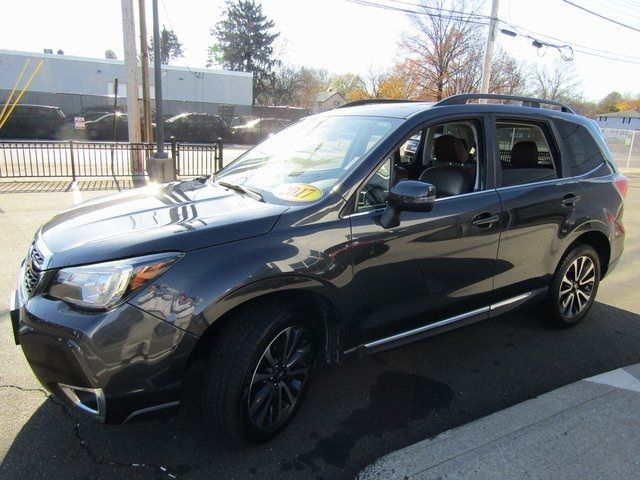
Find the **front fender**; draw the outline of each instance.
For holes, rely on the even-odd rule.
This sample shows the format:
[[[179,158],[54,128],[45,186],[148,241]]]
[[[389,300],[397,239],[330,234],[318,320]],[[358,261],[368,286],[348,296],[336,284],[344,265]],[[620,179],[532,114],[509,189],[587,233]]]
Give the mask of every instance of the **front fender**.
[[[285,295],[289,292],[293,293],[299,291],[309,292],[320,296],[335,307],[341,318],[350,318],[353,306],[349,300],[350,296],[345,297],[338,287],[323,279],[314,277],[294,274],[283,274],[254,281],[241,286],[231,291],[214,303],[204,309],[203,314],[207,328],[233,309],[247,302],[272,295]],[[194,335],[201,335],[203,331],[191,330]]]

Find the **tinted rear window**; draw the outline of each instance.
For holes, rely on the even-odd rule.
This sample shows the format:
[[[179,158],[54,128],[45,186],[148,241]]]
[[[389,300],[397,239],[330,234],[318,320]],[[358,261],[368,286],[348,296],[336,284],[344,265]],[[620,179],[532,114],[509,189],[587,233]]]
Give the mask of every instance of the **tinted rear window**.
[[[575,124],[567,121],[557,120],[556,124],[564,144],[567,157],[567,164],[572,176],[581,175],[593,170],[605,162],[604,156],[588,129],[581,125]]]

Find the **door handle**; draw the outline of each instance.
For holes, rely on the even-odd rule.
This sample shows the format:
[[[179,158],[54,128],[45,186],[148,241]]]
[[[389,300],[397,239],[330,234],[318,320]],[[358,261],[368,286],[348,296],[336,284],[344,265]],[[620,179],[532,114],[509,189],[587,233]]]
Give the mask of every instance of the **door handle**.
[[[580,196],[578,195],[572,194],[568,194],[563,197],[562,202],[563,205],[568,207],[573,206],[580,200]]]
[[[494,223],[500,220],[500,216],[497,214],[493,214],[486,212],[475,216],[472,221],[472,225],[477,227],[484,228],[491,226]]]

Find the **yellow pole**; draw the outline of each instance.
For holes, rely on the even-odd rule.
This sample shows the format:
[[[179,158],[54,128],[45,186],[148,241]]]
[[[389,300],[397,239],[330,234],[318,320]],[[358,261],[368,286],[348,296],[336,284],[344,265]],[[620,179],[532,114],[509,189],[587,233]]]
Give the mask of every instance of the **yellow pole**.
[[[27,59],[15,83],[11,92],[4,105],[0,114],[0,122],[2,122],[6,110],[10,103],[13,98],[15,92],[30,62],[30,59]]]
[[[20,101],[22,97],[29,87],[35,76],[43,65],[44,61],[40,60],[30,77],[12,106],[4,118],[0,122],[0,129],[2,128],[13,111]]]

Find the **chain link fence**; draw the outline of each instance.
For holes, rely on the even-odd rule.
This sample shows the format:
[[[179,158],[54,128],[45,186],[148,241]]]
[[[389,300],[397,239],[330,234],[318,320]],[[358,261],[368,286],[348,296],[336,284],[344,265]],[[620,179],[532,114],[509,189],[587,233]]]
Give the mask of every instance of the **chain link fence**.
[[[640,168],[640,130],[615,129],[609,128],[602,128],[603,136],[612,155],[619,168]]]

